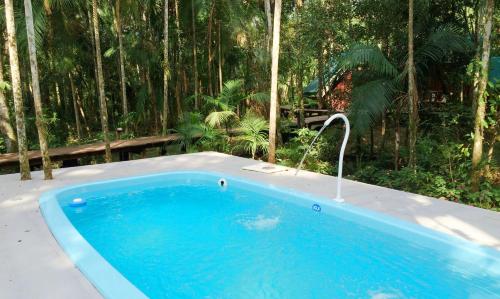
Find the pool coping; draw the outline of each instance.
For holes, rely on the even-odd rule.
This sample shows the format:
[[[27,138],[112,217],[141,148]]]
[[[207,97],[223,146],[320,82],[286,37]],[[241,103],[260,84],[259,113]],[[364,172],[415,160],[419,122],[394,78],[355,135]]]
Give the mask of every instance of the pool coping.
[[[0,220],[4,214],[8,221],[22,225],[36,225],[37,238],[35,245],[58,263],[67,265],[69,259],[62,251],[60,245],[55,246],[53,237],[39,214],[34,217],[21,217],[28,212],[38,212],[38,199],[41,193],[77,184],[179,170],[192,171],[221,171],[229,176],[233,176],[261,184],[310,191],[305,193],[322,198],[333,198],[336,178],[303,171],[298,179],[289,172],[273,174],[265,174],[240,170],[242,166],[254,165],[257,161],[211,152],[163,157],[123,162],[62,169],[54,171],[56,177],[55,181],[41,181],[42,172],[33,172],[34,181],[18,182],[18,175],[10,175],[0,176]],[[493,212],[413,194],[346,180],[344,180],[344,197],[350,205],[393,216],[401,220],[457,236],[480,245],[486,245],[496,250],[500,249],[500,214]],[[0,243],[0,251],[8,253],[0,255],[0,265],[6,264],[9,273],[0,273],[0,287],[13,297],[31,297],[18,294],[37,294],[40,298],[50,294],[52,298],[67,298],[69,293],[74,298],[100,298],[99,293],[79,275],[76,268],[53,271],[54,261],[35,261],[38,267],[43,268],[49,282],[43,286],[38,282],[39,278],[26,272],[21,263],[12,261],[18,259],[17,255],[24,254],[33,262],[36,257],[36,252],[18,253],[13,243]],[[434,227],[430,222],[419,222],[420,215],[425,215],[427,219],[436,219],[445,224],[440,217],[444,215],[464,222],[450,222],[448,226]],[[8,229],[3,229],[0,221],[0,239],[15,242],[18,235],[14,234],[10,235]],[[2,275],[11,277],[13,281],[20,280],[26,282],[21,285],[5,280]],[[65,294],[58,296],[49,291],[58,288]],[[474,234],[475,230],[481,233]]]
[[[68,187],[44,193],[39,199],[40,209],[50,230],[64,251],[75,265],[98,290],[105,298],[132,298],[136,299],[149,298],[131,283],[91,246],[72,224],[66,216],[57,200],[56,196],[60,193],[78,186]]]

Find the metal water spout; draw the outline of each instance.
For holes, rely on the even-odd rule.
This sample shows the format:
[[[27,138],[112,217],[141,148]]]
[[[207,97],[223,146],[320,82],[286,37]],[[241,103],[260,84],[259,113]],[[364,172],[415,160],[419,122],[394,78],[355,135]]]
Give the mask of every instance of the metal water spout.
[[[301,169],[304,161],[308,153],[318,138],[325,129],[331,124],[334,119],[340,118],[344,121],[345,125],[345,132],[343,141],[341,147],[339,158],[338,168],[337,185],[337,194],[335,200],[339,202],[343,202],[345,200],[341,196],[341,182],[342,176],[343,158],[346,145],[349,137],[350,131],[350,124],[347,118],[344,114],[338,113],[329,117],[324,123],[324,124],[320,130],[307,149],[295,173],[295,177]]]

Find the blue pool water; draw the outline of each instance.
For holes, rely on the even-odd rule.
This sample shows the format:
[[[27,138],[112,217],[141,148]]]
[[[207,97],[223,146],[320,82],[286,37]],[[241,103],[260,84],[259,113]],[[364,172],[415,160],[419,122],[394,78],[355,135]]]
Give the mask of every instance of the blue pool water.
[[[190,172],[164,174],[74,187],[52,194],[69,221],[83,238],[115,269],[146,296],[153,298],[370,298],[377,299],[400,298],[500,298],[500,255],[498,251],[487,249],[406,223],[349,206],[301,194],[241,181],[227,176],[227,188],[221,188],[217,183],[222,175],[207,173]],[[71,200],[77,197],[87,200],[85,207],[70,207]],[[73,236],[54,232],[60,243]],[[95,283],[105,284],[106,277],[88,278]],[[51,212],[42,204],[44,215],[50,219]],[[79,254],[69,253],[73,258]]]

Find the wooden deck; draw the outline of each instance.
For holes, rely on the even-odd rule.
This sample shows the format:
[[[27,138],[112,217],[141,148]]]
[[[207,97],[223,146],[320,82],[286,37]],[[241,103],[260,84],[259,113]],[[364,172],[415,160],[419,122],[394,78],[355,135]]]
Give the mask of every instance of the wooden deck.
[[[179,139],[179,134],[170,134],[167,136],[158,136],[144,137],[127,140],[117,140],[110,143],[112,153],[113,152],[129,152],[140,151],[152,147],[158,147],[164,144],[173,142]],[[49,149],[49,155],[53,161],[61,161],[75,159],[87,156],[105,154],[105,146],[104,142],[95,143]],[[17,165],[19,162],[17,153],[10,153],[6,154],[0,154],[0,166]],[[29,151],[28,156],[31,164],[41,164],[41,152],[38,150],[34,151]]]

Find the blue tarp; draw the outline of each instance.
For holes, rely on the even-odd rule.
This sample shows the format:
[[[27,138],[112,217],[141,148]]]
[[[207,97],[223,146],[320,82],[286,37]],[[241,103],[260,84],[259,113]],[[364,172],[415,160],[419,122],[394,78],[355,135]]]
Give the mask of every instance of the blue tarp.
[[[323,79],[324,84],[328,84],[332,79],[339,79],[336,77],[340,77],[341,73],[339,69],[338,62],[334,60],[332,60],[328,63],[326,71],[324,74],[324,81]],[[307,85],[303,90],[303,95],[306,97],[314,97],[318,94],[319,88],[319,78],[316,78]]]

